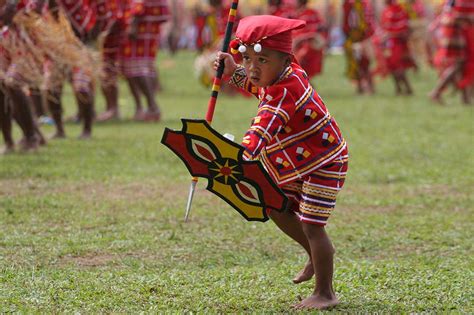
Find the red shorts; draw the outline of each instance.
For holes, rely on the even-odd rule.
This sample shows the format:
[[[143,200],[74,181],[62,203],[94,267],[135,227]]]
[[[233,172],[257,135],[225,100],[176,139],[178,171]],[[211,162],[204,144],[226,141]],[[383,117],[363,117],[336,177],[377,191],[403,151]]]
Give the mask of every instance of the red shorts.
[[[282,187],[282,190],[292,203],[290,208],[299,218],[303,222],[311,224],[326,225],[328,219],[335,206],[337,194],[343,186],[348,167],[348,154],[343,154],[335,159],[334,161],[310,174],[303,180],[295,181]]]

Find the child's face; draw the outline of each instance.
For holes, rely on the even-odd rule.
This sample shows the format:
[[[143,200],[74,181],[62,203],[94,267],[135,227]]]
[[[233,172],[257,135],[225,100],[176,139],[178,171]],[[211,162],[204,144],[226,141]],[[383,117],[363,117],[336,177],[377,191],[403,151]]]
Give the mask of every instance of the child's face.
[[[247,76],[253,85],[260,87],[266,87],[273,84],[279,77],[282,72],[290,63],[290,56],[277,51],[262,47],[262,51],[258,53],[254,51],[253,47],[247,47],[247,51],[242,54],[243,60],[243,65],[245,68]]]

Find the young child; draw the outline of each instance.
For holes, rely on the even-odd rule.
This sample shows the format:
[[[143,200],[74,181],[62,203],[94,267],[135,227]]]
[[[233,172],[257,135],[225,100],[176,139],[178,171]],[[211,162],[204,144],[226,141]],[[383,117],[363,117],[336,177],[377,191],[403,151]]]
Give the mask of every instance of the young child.
[[[260,159],[273,179],[281,188],[291,201],[288,211],[281,213],[273,210],[269,215],[279,228],[303,247],[309,255],[309,260],[304,268],[293,281],[297,283],[309,280],[316,274],[316,285],[312,295],[294,306],[298,308],[326,309],[339,303],[332,286],[334,249],[324,227],[335,205],[336,197],[343,185],[347,169],[348,157],[346,143],[335,121],[329,113],[322,100],[311,85],[307,75],[295,60],[292,54],[292,30],[304,27],[304,21],[265,15],[247,17],[241,20],[236,31],[236,39],[230,44],[234,53],[237,47],[243,58],[242,66],[236,64],[230,54],[219,52],[215,64],[216,69],[220,59],[225,61],[225,75],[232,75],[231,82],[260,98],[257,114],[243,139],[244,153],[246,159]]]

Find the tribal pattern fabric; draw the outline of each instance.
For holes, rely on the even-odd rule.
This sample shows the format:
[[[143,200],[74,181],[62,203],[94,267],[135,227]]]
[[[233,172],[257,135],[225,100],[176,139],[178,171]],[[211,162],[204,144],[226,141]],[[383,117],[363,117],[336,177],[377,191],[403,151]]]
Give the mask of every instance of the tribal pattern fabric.
[[[282,187],[283,192],[286,194],[292,203],[289,209],[294,212],[299,218],[303,222],[325,226],[336,204],[336,198],[339,192],[343,187],[348,168],[348,155],[344,152],[330,164],[319,169],[310,174],[305,180],[298,180]]]
[[[167,21],[170,17],[170,11],[166,0],[150,0],[146,1],[140,0],[130,0],[124,14],[124,17],[128,25],[132,24],[135,19],[137,30],[136,39],[126,38],[121,47],[122,71],[126,77],[137,77],[146,76],[151,77],[155,76],[154,62],[158,49],[158,43],[161,24]]]
[[[346,149],[346,143],[335,120],[330,114],[321,98],[311,85],[305,72],[297,63],[293,63],[285,69],[276,83],[265,88],[256,89],[247,77],[240,78],[246,74],[241,68],[235,73],[231,83],[235,84],[258,97],[260,101],[257,113],[243,139],[242,144],[245,148],[244,157],[250,160],[260,159],[273,179],[280,187],[291,182],[302,179],[309,174],[325,165],[329,164]]]

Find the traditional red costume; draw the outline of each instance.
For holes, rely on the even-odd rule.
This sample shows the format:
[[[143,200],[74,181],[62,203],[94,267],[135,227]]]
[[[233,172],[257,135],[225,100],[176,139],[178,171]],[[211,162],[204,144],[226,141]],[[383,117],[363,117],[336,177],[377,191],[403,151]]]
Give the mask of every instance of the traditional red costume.
[[[97,19],[97,15],[92,6],[90,0],[57,0],[57,3],[62,7],[70,22],[74,30],[80,39],[84,39],[93,28],[95,26]]]
[[[327,32],[325,31],[324,22],[320,14],[317,10],[306,7],[304,9],[296,12],[295,18],[301,20],[306,21],[306,25],[304,28],[293,31],[294,47],[294,54],[299,63],[306,72],[310,78],[321,73],[322,70],[324,50],[327,38]]]
[[[126,30],[127,24],[124,16],[124,12],[126,1],[124,0],[94,0],[98,23],[101,25],[101,31],[106,33],[104,40],[102,49],[103,61],[105,65],[104,69],[107,74],[107,80],[106,84],[113,84],[117,81],[120,47],[126,35]]]
[[[336,122],[332,117],[320,97],[311,85],[305,71],[296,63],[292,63],[281,74],[277,81],[270,86],[259,88],[253,85],[248,78],[244,68],[238,68],[232,77],[231,82],[251,93],[259,99],[258,112],[244,138],[242,144],[245,148],[244,156],[249,159],[260,159],[273,179],[294,202],[293,210],[304,222],[323,225],[325,224],[335,204],[336,196],[344,182],[348,162],[347,147]],[[291,54],[292,50],[292,40],[291,31],[303,27],[305,21],[285,19],[273,16],[255,16],[242,19],[236,33],[237,41],[249,48],[259,43],[262,47]]]
[[[350,79],[357,80],[361,78],[361,73],[369,73],[370,59],[365,46],[369,44],[368,39],[374,34],[374,25],[372,9],[369,3],[365,0],[345,0],[343,6],[343,30],[346,36],[346,40],[344,45],[347,61],[347,67],[346,74]]]
[[[458,83],[458,86],[462,89],[474,85],[474,1],[470,0],[456,0],[454,7],[454,11],[457,17],[461,23],[461,33],[465,43],[465,64],[463,70],[463,75],[461,79]]]
[[[385,33],[386,43],[385,41],[386,51],[385,53],[386,57],[386,62],[388,69],[392,72],[408,69],[415,66],[408,44],[409,28],[409,18],[408,14],[401,5],[397,4],[395,0],[393,0],[391,4],[387,5],[383,11],[381,17],[381,26]]]
[[[123,43],[121,49],[121,61],[122,73],[127,77],[156,77],[155,62],[159,42],[160,26],[170,18],[170,13],[167,0],[130,0],[125,10],[124,17],[129,27],[136,23],[137,30],[136,39],[127,37]]]

